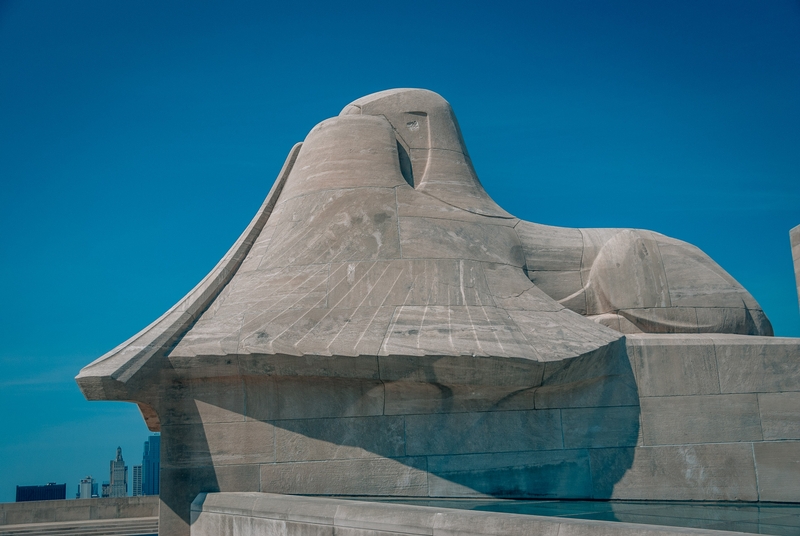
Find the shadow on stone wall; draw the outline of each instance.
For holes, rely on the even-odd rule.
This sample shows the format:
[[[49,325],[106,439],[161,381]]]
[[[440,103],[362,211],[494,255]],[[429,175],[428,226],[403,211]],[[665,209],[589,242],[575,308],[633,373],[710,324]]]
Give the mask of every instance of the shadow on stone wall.
[[[257,491],[295,494],[340,495],[602,499],[611,497],[615,484],[631,466],[639,432],[638,394],[623,339],[602,352],[556,363],[523,363],[524,373],[503,375],[492,384],[454,383],[451,372],[454,358],[444,357],[395,368],[415,371],[395,374],[384,363],[378,368],[385,379],[253,376],[184,381],[173,395],[192,400],[194,409],[186,408],[178,423],[163,426],[164,461],[165,505],[188,520],[188,503],[201,491]],[[538,374],[538,387],[529,387]]]

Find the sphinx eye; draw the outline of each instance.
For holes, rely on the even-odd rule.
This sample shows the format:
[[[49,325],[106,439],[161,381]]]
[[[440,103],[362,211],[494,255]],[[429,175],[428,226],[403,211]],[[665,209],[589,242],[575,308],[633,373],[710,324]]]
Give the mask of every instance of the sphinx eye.
[[[420,127],[418,121],[414,120],[407,123],[406,126],[410,131],[418,131]]]

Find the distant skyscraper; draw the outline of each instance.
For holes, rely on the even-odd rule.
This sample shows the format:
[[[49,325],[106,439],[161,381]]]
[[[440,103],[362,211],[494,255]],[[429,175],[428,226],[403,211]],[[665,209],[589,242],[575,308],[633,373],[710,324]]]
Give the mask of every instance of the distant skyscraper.
[[[125,466],[121,451],[121,447],[117,447],[116,459],[110,462],[110,497],[123,497],[127,496],[127,488],[128,468]]]
[[[38,501],[47,500],[58,500],[66,498],[66,484],[47,483],[49,484],[42,486],[16,486],[16,502]]]
[[[132,473],[132,496],[142,496],[142,465],[134,465]]]
[[[81,480],[79,486],[78,499],[87,499],[97,496],[97,486],[92,476],[88,476]]]
[[[106,498],[110,496],[110,483],[108,482],[103,482],[102,486],[101,497]]]
[[[144,450],[142,468],[142,495],[158,495],[160,483],[160,435],[152,435],[144,444]]]

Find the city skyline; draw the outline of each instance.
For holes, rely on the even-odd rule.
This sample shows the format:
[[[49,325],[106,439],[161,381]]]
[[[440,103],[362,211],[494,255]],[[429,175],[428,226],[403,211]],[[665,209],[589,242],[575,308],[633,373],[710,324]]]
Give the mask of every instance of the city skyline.
[[[572,227],[630,227],[650,229],[697,245],[748,289],[770,317],[778,335],[800,336],[800,321],[787,231],[800,222],[800,101],[800,8],[796,2],[701,1],[655,4],[627,1],[472,5],[410,2],[390,7],[364,1],[344,10],[335,5],[185,4],[175,2],[120,4],[80,0],[68,3],[0,1],[0,158],[7,194],[0,199],[3,310],[0,394],[4,439],[0,444],[0,501],[14,501],[14,485],[66,482],[70,491],[88,474],[104,480],[108,459],[117,446],[136,457],[148,431],[136,405],[127,403],[85,402],[73,379],[80,369],[155,320],[203,278],[241,233],[265,197],[288,152],[322,118],[339,114],[341,104],[371,92],[394,87],[425,87],[444,95],[454,107],[477,173],[489,194],[506,210],[531,222]],[[528,155],[516,162],[505,157],[510,151]]]

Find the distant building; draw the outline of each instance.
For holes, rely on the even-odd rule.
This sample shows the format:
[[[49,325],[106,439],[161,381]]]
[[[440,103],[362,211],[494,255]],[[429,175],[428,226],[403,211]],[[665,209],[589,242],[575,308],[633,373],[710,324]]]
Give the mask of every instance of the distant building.
[[[61,500],[66,499],[66,484],[49,483],[43,486],[16,486],[16,502],[38,501],[49,500]]]
[[[98,495],[97,490],[97,484],[91,475],[81,480],[78,489],[78,493],[76,498],[81,499],[87,499],[99,496]]]
[[[142,465],[134,465],[132,473],[132,496],[142,496]]]
[[[117,447],[116,459],[110,462],[110,497],[126,497],[128,490],[128,469],[124,462],[121,451],[121,447]]]
[[[144,449],[142,467],[142,495],[158,495],[160,486],[160,435],[151,435],[144,444]]]
[[[110,496],[110,483],[108,482],[103,482],[101,489],[101,497],[106,498]]]

